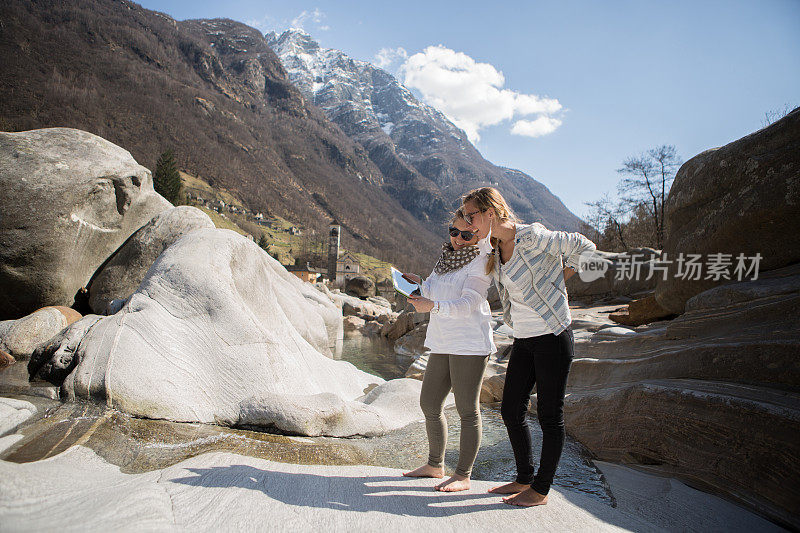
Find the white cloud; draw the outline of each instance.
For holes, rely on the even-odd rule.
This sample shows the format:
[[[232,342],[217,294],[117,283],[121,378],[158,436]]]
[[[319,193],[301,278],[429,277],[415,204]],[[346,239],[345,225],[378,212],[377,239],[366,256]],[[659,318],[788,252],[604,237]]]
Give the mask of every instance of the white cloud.
[[[515,108],[520,115],[541,114],[552,114],[561,110],[563,106],[555,99],[545,98],[541,98],[535,95],[517,94],[515,98]]]
[[[291,21],[290,26],[293,29],[299,29],[306,30],[304,26],[310,22],[316,24],[320,24],[326,15],[318,8],[316,8],[312,11],[308,11],[304,10],[296,17]]]
[[[527,135],[537,131],[536,137],[553,131],[561,125],[561,120],[548,116],[560,111],[562,107],[558,100],[520,93],[504,88],[505,80],[504,75],[491,64],[478,62],[466,54],[439,45],[427,47],[421,52],[408,57],[400,69],[403,82],[407,87],[418,90],[426,102],[444,113],[459,127],[465,131],[472,142],[480,141],[480,130],[520,116],[539,115],[535,120],[517,120],[512,129],[512,134]]]
[[[404,61],[407,59],[408,55],[405,49],[401,47],[395,48],[382,48],[375,54],[373,62],[380,68],[387,69],[396,63]]]
[[[562,123],[561,119],[545,116],[541,116],[532,121],[528,120],[520,120],[516,121],[511,129],[511,133],[515,135],[534,137],[539,137],[554,132]]]

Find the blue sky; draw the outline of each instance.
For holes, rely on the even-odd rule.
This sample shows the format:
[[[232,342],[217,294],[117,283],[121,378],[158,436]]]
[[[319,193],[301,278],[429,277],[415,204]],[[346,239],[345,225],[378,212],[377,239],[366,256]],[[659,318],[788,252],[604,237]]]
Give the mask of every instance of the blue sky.
[[[340,49],[355,58],[374,62],[381,49],[396,60],[384,68],[411,82],[413,92],[430,102],[442,102],[460,125],[471,126],[478,150],[493,163],[522,170],[546,185],[579,217],[587,213],[584,202],[596,200],[606,192],[614,194],[619,177],[616,170],[625,158],[661,144],[674,144],[684,161],[709,148],[720,146],[761,128],[767,111],[800,105],[800,0],[704,1],[534,1],[501,3],[420,1],[389,2],[262,1],[150,0],[139,3],[147,8],[164,12],[177,19],[227,17],[267,30],[301,26],[325,47]],[[462,90],[443,74],[457,72],[475,93]]]

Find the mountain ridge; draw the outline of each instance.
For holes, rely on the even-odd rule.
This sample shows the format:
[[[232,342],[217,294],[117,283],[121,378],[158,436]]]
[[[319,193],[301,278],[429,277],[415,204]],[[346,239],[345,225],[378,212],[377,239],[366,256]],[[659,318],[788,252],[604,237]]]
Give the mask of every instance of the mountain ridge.
[[[298,221],[320,232],[325,231],[331,218],[342,224],[343,247],[367,253],[407,269],[423,270],[433,262],[443,238],[442,229],[416,219],[383,189],[383,176],[361,146],[351,140],[315,106],[307,101],[287,78],[283,66],[258,30],[229,19],[178,21],[128,1],[88,0],[73,3],[11,0],[0,5],[0,51],[5,59],[0,66],[0,89],[6,97],[0,100],[0,129],[16,131],[58,126],[72,127],[95,133],[124,148],[149,169],[166,147],[174,148],[179,167],[216,185],[237,192],[252,211],[273,214]]]
[[[290,79],[308,100],[312,101],[351,138],[361,144],[387,179],[387,190],[413,214],[423,220],[446,218],[448,211],[457,205],[459,197],[473,188],[492,184],[502,192],[520,218],[527,222],[539,221],[554,229],[577,230],[581,221],[543,184],[521,171],[496,165],[486,160],[468,139],[467,135],[441,112],[419,100],[391,74],[367,62],[351,58],[339,50],[324,48],[305,31],[293,29],[281,33],[271,32],[265,35],[267,42],[278,55]],[[409,194],[416,197],[416,204],[403,196]]]

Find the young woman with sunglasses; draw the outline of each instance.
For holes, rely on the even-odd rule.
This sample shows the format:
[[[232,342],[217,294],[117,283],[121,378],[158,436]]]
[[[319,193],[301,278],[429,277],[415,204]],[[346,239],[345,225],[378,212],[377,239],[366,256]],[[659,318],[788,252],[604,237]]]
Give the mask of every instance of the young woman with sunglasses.
[[[408,298],[418,312],[431,312],[425,343],[430,352],[421,390],[420,404],[425,416],[429,447],[428,463],[406,474],[404,476],[442,478],[444,473],[443,466],[448,427],[442,410],[449,391],[453,390],[461,424],[459,459],[454,475],[436,486],[435,490],[449,492],[469,490],[471,471],[480,445],[482,426],[479,403],[482,379],[489,355],[495,351],[490,320],[492,315],[486,297],[491,280],[486,271],[488,247],[478,245],[478,237],[469,231],[462,212],[458,210],[449,229],[450,241],[444,244],[442,253],[430,276],[424,281],[414,274],[405,274],[406,278],[420,285],[422,296]]]
[[[505,321],[513,330],[514,340],[506,374],[501,410],[515,457],[518,475],[513,482],[491,489],[493,493],[506,494],[502,501],[514,505],[529,506],[546,504],[548,495],[562,451],[565,438],[563,408],[567,378],[573,358],[574,344],[565,280],[580,269],[580,254],[595,250],[596,246],[582,234],[548,230],[541,224],[522,224],[517,221],[501,194],[494,188],[487,187],[471,191],[463,199],[464,218],[479,238],[489,237],[492,253],[487,264],[487,272],[491,273],[500,293]],[[537,389],[537,418],[542,431],[542,448],[539,469],[534,475],[531,436],[526,416],[534,384]]]

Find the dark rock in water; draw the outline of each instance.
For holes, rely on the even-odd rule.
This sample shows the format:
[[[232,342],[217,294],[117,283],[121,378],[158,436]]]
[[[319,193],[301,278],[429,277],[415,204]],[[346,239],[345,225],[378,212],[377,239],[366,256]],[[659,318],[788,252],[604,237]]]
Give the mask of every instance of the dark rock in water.
[[[599,459],[646,464],[729,496],[782,523],[800,527],[796,511],[800,504],[800,416],[800,264],[768,272],[758,281],[730,283],[700,293],[687,301],[686,312],[674,320],[640,327],[623,336],[601,336],[602,330],[588,341],[576,341],[576,352],[569,378],[565,414],[568,432],[591,450]]]
[[[94,276],[89,287],[89,303],[95,314],[113,314],[107,312],[110,303],[116,299],[124,299],[134,292],[150,267],[160,254],[179,238],[194,229],[215,227],[210,218],[199,209],[188,206],[179,206],[164,211],[154,217],[145,225],[134,233],[110,258]]]
[[[414,328],[428,319],[427,313],[419,313],[412,311],[404,311],[394,321],[386,323],[381,330],[381,335],[387,338],[390,343],[394,343],[398,339],[414,329]]]
[[[493,311],[498,310],[502,310],[502,303],[497,287],[495,283],[491,283],[487,295],[487,300],[490,305],[490,309]]]
[[[5,303],[0,310],[0,318],[18,318],[47,305],[72,306],[79,289],[86,286],[97,268],[136,230],[171,204],[153,190],[151,172],[135,161],[129,152],[91,133],[70,128],[54,128],[12,133],[0,133],[0,213],[0,242],[0,297]]]
[[[357,276],[347,280],[345,287],[345,291],[347,294],[361,298],[366,298],[376,296],[376,287],[374,281],[370,278],[363,276]]]
[[[800,233],[800,109],[796,109],[787,116],[765,128],[722,147],[704,152],[689,160],[679,169],[665,204],[666,235],[663,250],[671,261],[676,261],[678,254],[702,254],[702,263],[711,261],[711,254],[724,253],[732,264],[729,270],[733,280],[738,279],[734,273],[739,253],[749,257],[761,254],[759,270],[766,271],[786,266],[800,261],[800,248],[797,244]],[[707,279],[705,264],[700,280],[676,278],[677,264],[672,262],[666,280],[659,279],[656,291],[656,299],[666,309],[674,313],[682,313],[688,299],[714,286],[730,283],[731,279]]]

